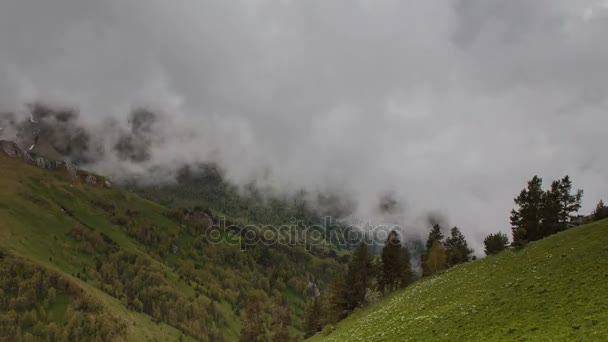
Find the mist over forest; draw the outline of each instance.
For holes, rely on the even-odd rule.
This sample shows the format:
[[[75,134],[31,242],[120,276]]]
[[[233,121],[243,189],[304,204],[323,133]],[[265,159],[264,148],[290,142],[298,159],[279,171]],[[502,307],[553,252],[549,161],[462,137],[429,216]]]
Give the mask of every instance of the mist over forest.
[[[355,204],[355,216],[363,220],[395,222],[411,230],[427,229],[428,214],[440,213],[450,225],[458,225],[473,241],[479,251],[484,234],[507,227],[511,199],[523,182],[536,172],[554,180],[569,173],[585,191],[584,212],[589,212],[608,187],[608,163],[602,142],[606,123],[608,76],[605,66],[608,49],[602,42],[608,26],[608,11],[603,1],[450,1],[441,4],[424,1],[305,1],[180,1],[47,1],[19,0],[0,3],[0,112],[15,114],[15,120],[3,115],[0,138],[12,139],[17,132],[9,122],[54,121],[64,131],[53,136],[82,166],[117,179],[129,173],[149,182],[171,182],[183,166],[214,161],[232,183],[243,186],[253,183],[271,193],[294,194],[301,190],[337,194]],[[68,118],[32,118],[32,103],[75,113]],[[387,195],[399,200],[389,219],[378,208]]]

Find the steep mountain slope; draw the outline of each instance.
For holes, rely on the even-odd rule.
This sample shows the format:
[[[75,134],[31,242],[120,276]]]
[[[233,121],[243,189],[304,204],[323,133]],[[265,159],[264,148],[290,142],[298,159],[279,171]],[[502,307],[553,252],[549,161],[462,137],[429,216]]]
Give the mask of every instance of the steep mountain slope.
[[[65,327],[75,320],[72,310],[81,312],[83,317],[96,317],[101,313],[126,324],[123,334],[112,338],[130,340],[176,340],[183,337],[206,341],[236,340],[239,335],[248,293],[255,290],[263,291],[266,300],[264,324],[269,328],[272,308],[279,305],[287,307],[291,313],[289,329],[292,335],[300,335],[301,324],[306,293],[311,280],[320,286],[343,267],[337,260],[336,254],[307,252],[302,247],[284,248],[280,246],[252,245],[243,253],[239,234],[223,230],[224,242],[215,243],[205,238],[204,230],[210,228],[208,220],[194,220],[207,215],[168,209],[116,188],[109,188],[97,175],[95,183],[89,182],[86,173],[79,171],[77,175],[65,168],[43,169],[21,159],[9,157],[0,151],[0,251],[4,262],[0,270],[15,279],[22,279],[0,294],[0,341],[3,333],[12,337],[11,324],[19,327],[19,333],[46,337],[52,323]],[[52,287],[56,288],[58,298],[63,298],[59,308],[47,301],[46,291]],[[30,298],[24,297],[24,283],[41,284],[38,278],[45,278],[44,285],[31,286],[38,294]],[[62,278],[78,291],[64,291],[55,278]],[[87,305],[80,304],[83,297],[93,303],[99,311],[85,311]],[[16,272],[20,265],[28,265],[29,272]],[[21,319],[26,313],[32,324],[25,324]],[[46,315],[56,310],[61,314]]]
[[[181,334],[177,329],[165,324],[154,324],[150,316],[141,313],[128,310],[119,300],[100,290],[94,284],[79,280],[75,275],[92,262],[92,256],[79,250],[78,242],[69,237],[69,233],[78,223],[65,213],[64,205],[68,205],[88,216],[93,224],[101,223],[103,219],[92,211],[92,207],[86,203],[87,199],[115,196],[120,192],[86,185],[71,179],[67,172],[43,170],[0,153],[0,248],[4,254],[13,255],[29,266],[64,277],[75,284],[79,289],[102,305],[105,311],[115,318],[127,324],[125,340],[176,340]],[[134,243],[123,237],[117,229],[106,223],[103,227],[107,234],[122,238],[125,248],[137,249]],[[56,323],[64,323],[64,317],[57,317]]]
[[[456,267],[436,276],[424,279],[353,315],[337,325],[336,331],[317,334],[311,341],[540,341],[608,341],[608,223],[608,219],[590,224],[581,226],[530,244],[522,250],[505,252]]]

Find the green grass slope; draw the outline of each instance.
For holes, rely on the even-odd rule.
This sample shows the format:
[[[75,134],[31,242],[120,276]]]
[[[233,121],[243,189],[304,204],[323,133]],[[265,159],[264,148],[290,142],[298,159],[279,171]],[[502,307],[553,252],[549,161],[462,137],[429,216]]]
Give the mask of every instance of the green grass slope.
[[[338,324],[335,330],[329,334],[318,334],[310,341],[608,341],[608,219],[590,224],[581,226],[530,244],[522,250],[505,252],[453,268],[441,274],[423,279],[369,307],[356,312],[350,317]]]

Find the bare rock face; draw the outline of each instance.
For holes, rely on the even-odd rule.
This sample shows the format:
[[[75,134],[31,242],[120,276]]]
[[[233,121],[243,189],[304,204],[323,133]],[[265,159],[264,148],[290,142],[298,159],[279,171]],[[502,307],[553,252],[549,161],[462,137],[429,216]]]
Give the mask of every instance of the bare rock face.
[[[52,160],[29,152],[22,149],[15,143],[11,141],[0,140],[0,153],[3,153],[12,158],[18,158],[35,165],[39,167],[39,168],[55,170],[64,168],[71,177],[78,177],[78,169],[74,164],[61,160]],[[87,184],[94,185],[100,184],[109,189],[113,186],[108,180],[103,181],[92,175],[89,174],[80,179]]]
[[[18,158],[31,162],[33,161],[31,156],[25,151],[20,148],[17,144],[11,141],[6,141],[2,140],[4,141],[0,141],[0,151],[1,151],[10,157],[14,158]]]
[[[35,156],[34,161],[38,167],[43,168],[50,168],[48,167],[47,166],[47,162],[44,158],[40,157],[36,157]]]
[[[65,167],[69,175],[73,177],[77,177],[77,169],[75,165],[68,162],[66,162],[65,165]]]
[[[62,167],[67,164],[63,161],[59,160],[49,160],[45,158],[41,157],[33,157],[34,161],[37,166],[41,168],[48,169],[58,169]]]
[[[211,217],[205,213],[204,212],[194,211],[196,212],[189,213],[184,216],[184,220],[198,223],[203,225],[203,227],[208,228],[212,226],[213,225],[213,221]]]
[[[91,175],[87,175],[85,178],[85,182],[86,184],[95,185],[97,184],[97,178],[95,176]]]
[[[315,298],[321,297],[320,296],[320,291],[317,286],[316,283],[312,282],[309,281],[307,289],[307,293],[310,297]]]

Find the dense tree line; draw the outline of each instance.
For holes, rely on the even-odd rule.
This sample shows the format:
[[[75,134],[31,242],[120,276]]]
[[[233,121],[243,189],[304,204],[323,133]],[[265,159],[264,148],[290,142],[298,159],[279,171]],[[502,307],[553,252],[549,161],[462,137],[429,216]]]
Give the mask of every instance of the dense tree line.
[[[511,212],[510,218],[512,235],[512,246],[521,247],[527,243],[538,240],[570,228],[574,226],[608,218],[608,208],[601,199],[593,211],[589,216],[577,215],[580,209],[583,195],[583,190],[573,190],[571,178],[567,175],[560,179],[553,181],[549,189],[543,189],[541,177],[535,176],[528,181],[527,185],[514,200],[516,207]],[[506,235],[500,232],[488,235],[484,240],[486,255],[495,254],[509,247],[509,241]]]
[[[445,240],[439,224],[435,224],[429,232],[426,244],[426,253],[421,256],[421,263],[424,277],[457,265],[469,261],[473,258],[473,250],[469,248],[466,239],[457,226],[450,229],[450,235]]]
[[[567,176],[552,182],[550,189],[544,190],[542,187],[542,179],[535,175],[528,183],[527,187],[520,192],[519,196],[513,200],[518,207],[512,210],[510,219],[512,228],[513,238],[514,245],[523,245],[529,242],[538,240],[561,231],[563,231],[576,224],[574,213],[578,212],[581,206],[581,202],[583,194],[583,190],[578,190],[573,193],[571,179]]]
[[[345,318],[357,308],[378,301],[382,295],[407,286],[416,279],[411,264],[411,255],[408,248],[403,244],[397,231],[393,230],[389,232],[380,255],[374,257],[370,251],[370,247],[364,239],[353,253],[346,271],[334,279],[325,293],[310,300],[305,311],[305,326],[306,336],[311,336],[322,330],[324,326],[331,325]]]
[[[334,278],[328,290],[323,294],[310,300],[305,311],[305,328],[306,336],[311,336],[345,318],[357,308],[378,301],[383,295],[407,286],[413,282],[416,277],[412,269],[411,261],[412,256],[409,250],[402,241],[398,232],[392,229],[388,236],[379,255],[375,257],[370,252],[370,247],[366,242],[362,242],[354,252],[345,273]],[[421,258],[423,276],[428,276],[445,269],[464,263],[473,259],[473,250],[469,248],[465,237],[457,227],[451,228],[449,236],[445,239],[440,225],[434,225],[429,232],[425,250]]]

